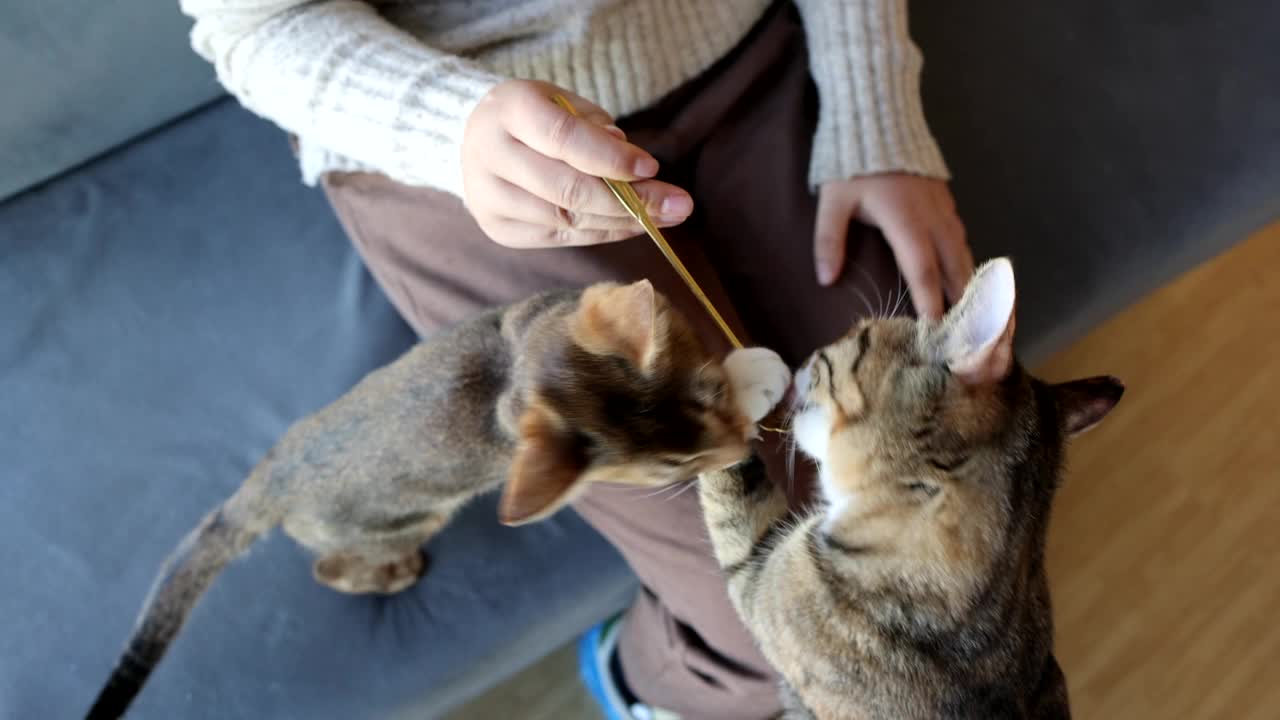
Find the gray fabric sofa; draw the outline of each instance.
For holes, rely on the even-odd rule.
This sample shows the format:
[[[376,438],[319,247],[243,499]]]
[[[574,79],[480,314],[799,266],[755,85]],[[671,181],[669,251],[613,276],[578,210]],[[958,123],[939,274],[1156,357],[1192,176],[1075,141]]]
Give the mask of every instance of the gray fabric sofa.
[[[0,8],[0,215],[0,558],[6,578],[0,604],[0,718],[75,717],[84,711],[117,655],[159,562],[208,507],[226,495],[292,420],[324,404],[414,342],[351,250],[319,193],[302,186],[282,133],[222,96],[207,66],[190,53],[176,2],[43,0]],[[926,54],[925,102],[956,177],[955,190],[978,255],[1013,254],[1020,276],[1020,343],[1025,359],[1039,360],[1160,283],[1227,247],[1280,213],[1280,68],[1271,31],[1280,25],[1280,5],[1270,2],[1030,3],[994,0],[974,10],[957,3],[915,3],[913,29]],[[398,598],[341,597],[312,583],[304,553],[277,533],[216,582],[135,707],[136,718],[431,718],[481,691],[626,604],[636,584],[616,553],[571,512],[517,531],[497,525],[491,500],[474,504],[429,547],[435,562],[427,581]]]

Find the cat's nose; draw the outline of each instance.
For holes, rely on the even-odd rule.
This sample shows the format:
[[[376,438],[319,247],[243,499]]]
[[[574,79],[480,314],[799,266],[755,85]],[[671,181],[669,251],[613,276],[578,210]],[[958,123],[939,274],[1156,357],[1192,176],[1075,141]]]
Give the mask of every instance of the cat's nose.
[[[804,403],[811,385],[812,379],[812,371],[813,361],[809,360],[794,376],[793,382],[792,405],[799,405]]]

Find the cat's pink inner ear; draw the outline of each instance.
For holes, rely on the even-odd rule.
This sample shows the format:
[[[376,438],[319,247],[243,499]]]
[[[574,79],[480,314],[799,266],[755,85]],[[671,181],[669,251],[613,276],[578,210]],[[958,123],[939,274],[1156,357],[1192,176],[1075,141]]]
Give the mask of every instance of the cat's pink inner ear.
[[[623,286],[595,286],[584,292],[574,327],[574,338],[585,350],[598,354],[620,354],[641,369],[648,369],[656,353],[658,320],[656,292],[648,279]]]
[[[1091,429],[1101,422],[1118,403],[1125,390],[1123,383],[1115,377],[1107,376],[1100,376],[1085,379],[1061,383],[1054,386],[1062,426],[1068,437],[1078,435]]]
[[[506,525],[521,525],[548,517],[572,499],[586,469],[587,459],[570,434],[557,427],[550,412],[535,403],[521,416],[517,449],[510,472],[499,502],[499,521]]]
[[[1012,266],[1006,258],[997,258],[979,268],[962,298],[943,321],[944,333],[943,354],[950,371],[965,384],[974,385],[995,383],[1006,377],[1012,368],[1016,296]]]
[[[657,311],[656,292],[649,280],[642,280],[625,287],[618,309],[618,316],[625,330],[624,334],[632,348],[639,365],[647,367],[656,349]]]

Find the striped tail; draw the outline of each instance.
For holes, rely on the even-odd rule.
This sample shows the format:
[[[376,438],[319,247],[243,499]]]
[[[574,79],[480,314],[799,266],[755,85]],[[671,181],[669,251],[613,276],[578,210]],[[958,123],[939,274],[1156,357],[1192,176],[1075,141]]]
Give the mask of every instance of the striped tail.
[[[242,511],[244,507],[253,504],[246,487],[206,516],[167,559],[145,602],[134,630],[109,679],[86,716],[87,720],[113,720],[122,717],[183,625],[188,615],[215,578],[231,561],[245,552],[254,541],[275,524],[274,520],[257,518],[257,513]]]

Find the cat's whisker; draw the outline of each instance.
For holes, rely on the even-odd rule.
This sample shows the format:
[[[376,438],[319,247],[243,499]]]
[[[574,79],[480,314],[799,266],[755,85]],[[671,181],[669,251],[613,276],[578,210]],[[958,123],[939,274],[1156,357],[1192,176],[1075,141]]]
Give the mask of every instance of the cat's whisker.
[[[783,419],[782,426],[787,429],[789,433],[794,424],[795,419],[801,410],[801,406],[797,404],[792,404],[786,411]]]
[[[649,499],[675,490],[683,484],[682,482],[678,482],[669,485],[665,485],[656,490],[642,496],[641,499]],[[686,483],[690,481],[682,481]],[[637,488],[638,490],[643,488]]]
[[[788,489],[788,496],[794,495],[795,485],[795,464],[797,445],[792,435],[787,442],[787,448],[786,465]]]
[[[696,486],[697,478],[687,481],[682,489],[672,495],[663,498],[664,501],[671,501]]]
[[[869,285],[876,289],[878,312],[871,312],[872,318],[879,318],[884,317],[883,313],[886,308],[886,304],[883,296],[880,290],[880,283],[877,283],[866,268],[859,264],[854,265],[866,280]]]
[[[664,486],[660,488],[660,489],[646,493],[642,495],[639,495],[638,499],[649,499],[668,491],[670,489],[669,486]],[[643,488],[635,488],[637,492]]]
[[[848,286],[861,298],[868,316],[874,315],[874,310],[868,297],[860,288],[855,285]]]
[[[893,310],[893,316],[897,316],[901,308],[900,307],[905,300],[909,297],[908,288],[904,287],[904,282],[901,273],[899,273],[898,285],[899,289],[899,299]]]

